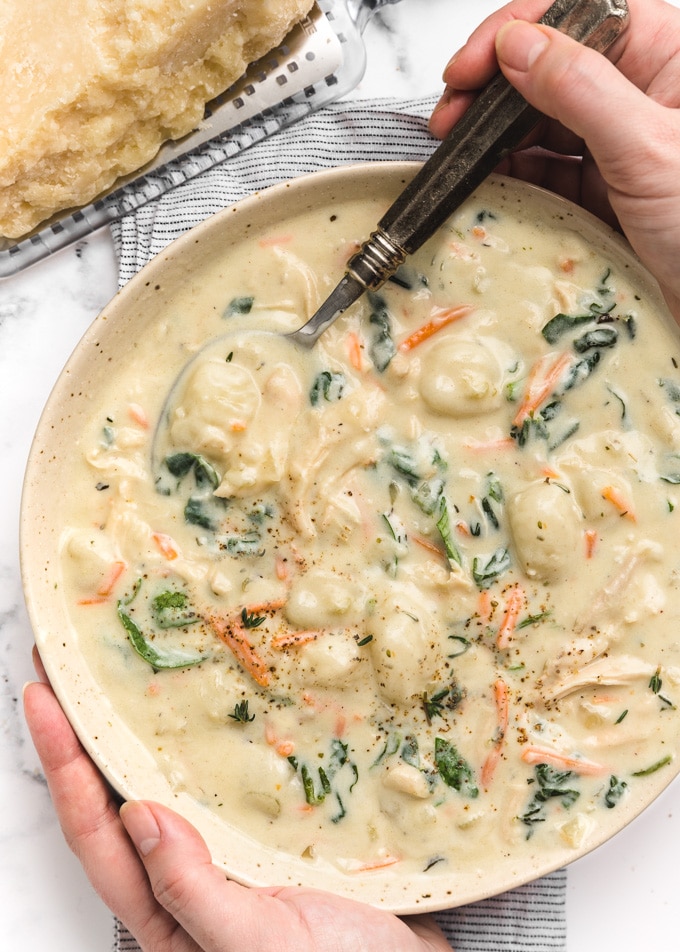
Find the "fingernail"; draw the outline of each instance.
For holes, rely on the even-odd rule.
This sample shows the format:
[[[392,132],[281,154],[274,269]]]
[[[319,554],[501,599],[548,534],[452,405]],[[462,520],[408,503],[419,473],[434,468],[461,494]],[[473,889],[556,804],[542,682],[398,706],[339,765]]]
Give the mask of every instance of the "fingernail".
[[[443,73],[444,77],[449,69],[449,68],[453,67],[458,59],[462,51],[462,47],[452,55],[445,68]]]
[[[447,86],[444,91],[434,109],[433,113],[437,112],[441,109],[446,107],[451,100],[453,93],[453,89]]]
[[[128,801],[120,808],[120,817],[128,833],[140,855],[144,857],[157,847],[160,841],[160,830],[152,812],[144,803],[137,801]]]
[[[538,25],[518,20],[513,20],[503,26],[499,31],[496,38],[496,48],[499,61],[513,69],[525,72],[529,70],[540,55],[549,44],[549,39]]]

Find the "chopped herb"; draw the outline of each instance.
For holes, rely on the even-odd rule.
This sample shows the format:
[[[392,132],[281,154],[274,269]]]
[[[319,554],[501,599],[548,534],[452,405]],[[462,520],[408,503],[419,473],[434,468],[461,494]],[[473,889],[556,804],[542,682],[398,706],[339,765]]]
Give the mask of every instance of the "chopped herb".
[[[331,817],[331,822],[336,824],[345,817],[347,812],[345,808],[342,800],[339,794],[336,792],[335,794],[338,805],[338,812]]]
[[[618,340],[618,333],[615,328],[608,326],[602,326],[589,331],[573,342],[573,346],[577,353],[583,354],[590,350],[597,348],[608,348],[614,346]]]
[[[358,779],[359,774],[357,766],[348,758],[348,745],[336,738],[332,742],[327,768],[321,767],[317,768],[318,783],[313,772],[305,763],[300,764],[296,757],[288,757],[289,762],[295,771],[299,770],[306,801],[309,805],[316,806],[321,804],[333,790],[331,782],[341,769],[347,765],[351,770],[353,780],[347,791],[351,793]],[[335,796],[340,808],[338,814],[331,818],[334,823],[338,822],[347,814],[339,794],[336,790]]]
[[[649,776],[670,763],[673,758],[669,755],[668,755],[646,768],[633,772],[632,776],[637,777],[644,777]]]
[[[433,718],[437,716],[442,716],[444,709],[444,703],[449,695],[449,688],[444,688],[436,693],[430,698],[425,691],[422,696],[422,704],[428,724],[431,724]]]
[[[184,512],[184,517],[186,522],[191,525],[195,525],[206,530],[214,531],[219,527],[219,522],[215,515],[216,509],[214,496],[207,498],[199,496],[190,496],[185,505]],[[224,501],[220,500],[218,505],[224,506]]]
[[[383,372],[387,367],[396,353],[396,347],[392,335],[392,321],[386,303],[382,297],[374,293],[369,293],[368,297],[372,308],[369,321],[374,329],[369,348],[369,354],[374,365],[379,372]]]
[[[475,798],[479,795],[479,789],[475,782],[473,771],[469,764],[460,754],[454,745],[445,739],[438,736],[435,740],[434,757],[437,768],[442,779],[446,785],[455,789],[464,796]]]
[[[454,542],[450,522],[448,507],[445,497],[442,496],[439,507],[439,517],[435,523],[443,541],[447,557],[452,562],[462,566],[462,558],[460,553]]]
[[[506,547],[501,547],[489,556],[485,557],[475,557],[473,561],[472,572],[475,582],[481,590],[488,588],[506,571],[510,568],[511,562],[510,553]]]
[[[185,592],[169,590],[161,593],[154,598],[151,603],[151,613],[156,624],[162,629],[166,629],[193,624],[201,620],[188,603],[188,596]]]
[[[594,317],[592,313],[571,316],[563,313],[559,313],[542,328],[542,335],[547,342],[552,345],[556,343],[564,334],[585,323],[589,323],[593,321]]]
[[[435,856],[428,860],[426,864],[423,869],[423,872],[426,872],[432,868],[439,863],[445,861],[445,857],[441,856]]]
[[[208,657],[193,651],[177,647],[158,648],[145,638],[140,629],[124,609],[125,603],[121,599],[118,603],[117,610],[118,616],[135,650],[141,658],[157,670],[182,668],[197,665]]]
[[[400,755],[402,760],[406,763],[420,769],[420,757],[418,741],[415,735],[409,734],[404,738],[404,742],[401,748]]]
[[[518,818],[528,827],[527,838],[532,835],[534,826],[546,820],[545,809],[547,803],[556,798],[566,810],[580,797],[580,792],[565,785],[572,780],[574,775],[572,771],[560,771],[544,763],[536,765],[533,782],[538,783],[538,789],[534,794],[524,814]]]
[[[246,315],[251,312],[254,301],[254,296],[240,296],[232,299],[229,303],[225,311],[224,316],[229,317],[236,315]]]
[[[310,390],[309,397],[312,406],[318,406],[322,399],[328,402],[334,402],[338,401],[342,398],[346,382],[345,374],[339,372],[321,371],[316,377]]]
[[[492,473],[488,473],[487,492],[488,496],[496,502],[503,503],[504,495],[501,483],[497,476]]]
[[[424,514],[429,515],[433,514],[442,498],[444,484],[442,479],[434,478],[429,480],[424,480],[415,486],[411,488],[411,498]]]
[[[458,635],[448,635],[449,639],[456,641],[459,645],[458,650],[446,657],[450,658],[455,658],[465,653],[471,648],[471,642],[467,639]]]
[[[627,783],[618,779],[616,776],[612,775],[609,780],[609,785],[604,795],[604,800],[607,807],[611,809],[616,806],[625,792],[627,787]]]
[[[396,753],[400,746],[402,741],[401,735],[397,732],[389,734],[381,751],[371,765],[372,767],[376,766],[384,760],[388,759]]]
[[[657,695],[663,706],[665,708],[675,709],[675,706],[670,699],[660,693],[663,683],[660,674],[660,667],[656,671],[649,682],[649,687],[653,693]]]
[[[500,527],[499,521],[494,511],[489,497],[485,496],[482,499],[481,503],[482,509],[491,525],[497,531]]]
[[[588,354],[571,366],[562,387],[562,391],[566,392],[580,385],[588,379],[599,364],[601,357],[601,352],[595,349],[592,353]]]
[[[541,622],[550,617],[551,613],[548,609],[544,611],[533,615],[530,615],[518,622],[516,627],[519,630]]]
[[[249,713],[249,703],[247,699],[240,702],[236,703],[233,713],[227,715],[238,723],[247,723],[251,722],[255,719],[255,715]]]
[[[201,455],[187,452],[182,452],[165,457],[165,464],[170,473],[180,481],[193,470],[196,486],[200,488],[207,486],[216,489],[219,485],[220,479],[214,467]]]
[[[245,607],[241,610],[241,620],[242,624],[245,629],[253,629],[260,626],[266,619],[266,615],[258,615],[254,613],[249,613]]]
[[[357,642],[358,647],[362,647],[368,644],[372,641],[374,636],[370,634],[365,637]]]
[[[236,556],[252,556],[259,557],[263,555],[265,550],[262,546],[262,541],[260,533],[254,530],[233,535],[221,537],[218,541],[221,549],[225,550],[229,555]]]
[[[406,540],[407,537],[405,528],[399,519],[391,512],[389,513],[382,513],[383,520],[388,528],[391,538],[399,544],[403,544]]]

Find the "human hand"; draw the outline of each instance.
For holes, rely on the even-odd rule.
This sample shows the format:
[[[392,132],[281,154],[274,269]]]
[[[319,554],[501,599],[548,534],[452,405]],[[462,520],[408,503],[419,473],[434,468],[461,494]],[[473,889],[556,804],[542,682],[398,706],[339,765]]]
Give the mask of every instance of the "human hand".
[[[164,806],[145,802],[128,802],[119,810],[111,789],[81,746],[52,691],[36,653],[36,668],[41,681],[29,684],[24,691],[25,714],[66,840],[101,898],[135,936],[144,952],[280,952],[372,952],[451,952],[450,946],[432,919],[424,915],[402,919],[369,906],[320,891],[297,887],[248,889],[230,880],[213,864],[205,842],[189,823]]]
[[[500,67],[508,79],[530,103],[554,121],[543,122],[524,149],[506,160],[499,170],[544,186],[580,204],[623,231],[637,254],[658,280],[671,310],[680,323],[680,270],[677,264],[680,253],[680,10],[661,0],[629,0],[630,25],[605,57],[554,30],[535,23],[549,6],[549,0],[514,0],[485,20],[444,70],[445,91],[429,122],[432,133],[443,138],[469,105],[474,95]]]

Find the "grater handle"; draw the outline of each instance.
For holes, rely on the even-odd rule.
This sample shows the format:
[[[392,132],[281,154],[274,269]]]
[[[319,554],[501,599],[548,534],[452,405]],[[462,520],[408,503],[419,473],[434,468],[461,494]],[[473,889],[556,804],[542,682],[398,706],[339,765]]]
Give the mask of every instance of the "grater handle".
[[[505,155],[522,142],[542,117],[509,83],[499,72],[482,91],[454,128],[379,222],[378,229],[349,263],[349,272],[367,288],[379,288],[406,256],[417,250],[471,194],[494,169]],[[583,43],[604,53],[627,26],[628,10],[626,0],[556,0],[539,22],[557,28]]]

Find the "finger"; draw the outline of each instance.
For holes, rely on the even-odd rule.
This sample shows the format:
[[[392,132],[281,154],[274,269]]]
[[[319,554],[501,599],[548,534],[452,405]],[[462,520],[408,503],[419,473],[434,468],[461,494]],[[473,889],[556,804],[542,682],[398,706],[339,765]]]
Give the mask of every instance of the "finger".
[[[49,684],[49,680],[36,645],[33,646],[32,653],[32,659],[34,668],[39,681],[45,684]]]
[[[456,90],[475,90],[485,85],[498,70],[498,65],[495,47],[495,38],[499,30],[507,23],[519,18],[528,21],[537,21],[549,7],[551,0],[521,0],[521,2],[509,3],[486,18],[473,32],[465,44],[451,59],[444,69],[443,79],[446,84]]]
[[[604,177],[615,191],[634,193],[639,183],[640,170],[646,159],[658,159],[656,136],[648,134],[663,122],[662,108],[650,100],[621,74],[606,58],[550,28],[515,20],[500,28],[496,41],[497,54],[501,68],[511,83],[538,109],[572,130],[585,141]],[[627,116],[627,122],[612,121],[612,117]]]
[[[331,949],[340,952],[398,949],[402,952],[441,952],[450,948],[435,922],[429,916],[414,917],[408,924],[385,912],[323,891],[293,887],[247,888],[227,879],[223,872],[213,865],[208,848],[199,833],[183,818],[159,804],[147,802],[129,802],[121,810],[121,817],[144,862],[158,900],[196,941],[203,952],[270,952],[297,952],[301,949]]]
[[[539,19],[548,7],[551,0],[516,0],[497,11],[483,21],[470,36],[464,46],[450,59],[443,72],[443,81],[447,85],[429,121],[430,132],[438,138],[444,138],[467,109],[475,97],[475,93],[485,86],[499,70],[494,43],[496,34],[502,25],[519,16],[528,20]]]
[[[24,711],[31,735],[42,764],[50,791],[66,841],[81,863],[91,883],[106,904],[126,925],[134,935],[139,936],[142,929],[167,936],[176,928],[165,911],[156,904],[143,866],[122,825],[108,785],[83,749],[50,687],[43,683],[30,683],[24,689]]]
[[[239,952],[246,948],[255,950],[283,947],[277,938],[281,925],[276,907],[266,912],[263,904],[277,904],[275,899],[227,880],[226,875],[213,864],[207,845],[196,829],[176,813],[156,803],[130,801],[121,808],[120,816],[144,863],[157,900],[197,943],[206,952]]]

